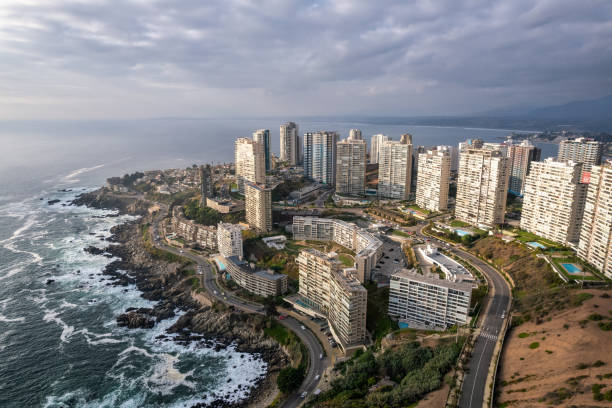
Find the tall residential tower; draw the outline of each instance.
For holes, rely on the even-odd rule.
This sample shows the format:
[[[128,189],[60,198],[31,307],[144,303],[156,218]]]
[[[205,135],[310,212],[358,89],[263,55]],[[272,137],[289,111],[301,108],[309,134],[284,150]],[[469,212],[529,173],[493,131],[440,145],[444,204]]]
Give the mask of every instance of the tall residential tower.
[[[385,141],[379,148],[379,158],[378,193],[379,197],[392,199],[405,200],[409,198],[411,190],[412,158],[412,144],[403,143],[399,141]]]
[[[418,155],[418,173],[416,195],[416,204],[421,208],[432,211],[446,211],[448,204],[448,200],[450,181],[451,157],[448,151],[444,150],[431,150]]]
[[[321,131],[313,133],[308,133],[304,134],[304,177],[320,183],[335,186],[336,166],[336,149],[339,136],[337,132],[329,131]]]
[[[337,143],[336,192],[341,195],[345,195],[360,196],[365,194],[366,149],[366,143],[364,140],[348,138]]]
[[[298,165],[300,160],[299,128],[297,124],[293,122],[288,122],[280,126],[280,160],[287,162],[292,166]]]
[[[237,184],[240,193],[244,194],[244,182],[250,182],[264,184],[266,180],[265,167],[265,158],[263,144],[248,138],[238,138],[235,143],[235,172]]]

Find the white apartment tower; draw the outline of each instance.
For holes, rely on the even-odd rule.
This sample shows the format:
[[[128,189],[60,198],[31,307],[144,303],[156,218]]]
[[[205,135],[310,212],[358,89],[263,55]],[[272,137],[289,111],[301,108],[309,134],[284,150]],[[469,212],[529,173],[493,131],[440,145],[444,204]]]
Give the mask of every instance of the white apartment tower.
[[[508,155],[510,163],[509,184],[509,191],[515,195],[523,195],[525,179],[529,173],[530,165],[533,161],[540,161],[541,149],[534,146],[527,140],[524,140],[521,144],[517,145],[513,144],[508,144]]]
[[[587,184],[581,184],[582,164],[570,161],[560,162],[550,158],[540,162],[532,162],[530,172],[525,181],[523,205],[520,226],[524,230],[562,244],[577,244],[579,239],[587,188]]]
[[[469,322],[469,313],[472,289],[472,284],[465,282],[456,282],[445,280],[432,276],[426,276],[406,270],[401,270],[391,275],[389,297],[389,306],[388,311],[389,315],[409,324],[409,326],[419,328],[434,328],[445,329],[453,325],[463,325]]]
[[[412,144],[408,144],[397,141],[385,141],[379,148],[379,156],[378,193],[379,197],[392,199],[405,200],[409,198],[411,190],[412,158]]]
[[[601,164],[603,150],[603,146],[600,142],[582,137],[571,140],[564,140],[559,144],[558,161],[566,161],[570,160],[575,162],[584,163],[583,171],[589,172],[592,166]]]
[[[592,167],[585,206],[578,250],[578,255],[583,259],[598,268],[607,278],[612,279],[612,162],[608,162],[602,165]]]
[[[458,176],[455,215],[457,219],[481,227],[490,228],[503,223],[506,204],[508,177],[508,159],[498,150],[468,148],[461,151]]]
[[[367,291],[354,276],[354,268],[343,269],[335,253],[326,254],[313,249],[302,250],[296,260],[299,267],[299,293],[308,304],[323,314],[327,316],[331,332],[342,347],[365,343],[366,337]]]
[[[371,137],[370,156],[370,163],[374,164],[375,163],[379,163],[380,149],[381,145],[385,142],[391,140],[388,136],[381,134],[376,134]]]
[[[432,211],[445,211],[448,206],[448,199],[450,182],[451,157],[448,151],[442,150],[432,150],[419,154],[418,159],[418,171],[416,195],[416,204],[420,207]]]
[[[304,177],[320,183],[335,186],[336,158],[336,149],[339,136],[338,132],[324,131],[304,134]]]
[[[246,182],[245,185],[245,197],[246,219],[247,223],[253,228],[261,232],[269,232],[272,228],[272,210],[271,189],[262,185]]]
[[[259,143],[263,146],[264,154],[265,172],[269,171],[273,168],[271,163],[272,159],[271,152],[271,148],[270,131],[267,129],[256,130],[253,134],[253,140]]]
[[[363,140],[362,134],[361,130],[357,129],[350,129],[349,134],[349,139],[352,140]]]
[[[244,194],[245,190],[244,186],[245,182],[251,182],[261,184],[265,183],[266,179],[265,168],[265,156],[262,144],[248,138],[238,138],[235,143],[235,172],[238,188],[240,193]]]
[[[361,196],[365,194],[366,151],[366,143],[364,140],[348,138],[337,143],[336,176],[336,192],[341,195]]]
[[[299,164],[300,159],[299,130],[298,125],[293,122],[288,122],[280,126],[280,160],[288,163],[292,166]]]
[[[240,226],[236,224],[226,223],[219,223],[217,227],[217,245],[220,254],[226,258],[233,256],[243,259],[243,251],[242,230]]]

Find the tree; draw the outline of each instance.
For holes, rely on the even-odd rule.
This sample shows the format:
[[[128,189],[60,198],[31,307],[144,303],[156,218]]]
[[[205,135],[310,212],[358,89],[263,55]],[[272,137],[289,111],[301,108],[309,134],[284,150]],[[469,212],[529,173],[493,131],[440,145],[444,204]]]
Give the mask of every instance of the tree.
[[[286,394],[298,389],[304,378],[304,373],[302,369],[291,367],[286,367],[281,370],[277,378],[277,385],[280,391]]]

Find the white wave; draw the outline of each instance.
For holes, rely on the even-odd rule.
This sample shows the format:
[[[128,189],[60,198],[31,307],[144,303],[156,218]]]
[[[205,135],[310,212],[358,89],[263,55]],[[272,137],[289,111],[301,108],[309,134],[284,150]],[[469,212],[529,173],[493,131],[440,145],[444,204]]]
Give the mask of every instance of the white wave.
[[[24,268],[22,267],[15,267],[17,268],[13,268],[6,273],[5,275],[1,276],[0,277],[0,281],[11,277],[23,271]]]
[[[96,166],[90,167],[86,167],[78,169],[70,173],[66,176],[65,175],[64,179],[71,179],[75,177],[80,174],[88,172],[104,167],[107,164],[101,164]]]
[[[5,330],[7,331],[0,332],[0,352],[10,345],[7,341],[7,338],[16,331],[14,330]]]
[[[0,322],[4,322],[8,323],[13,322],[25,322],[25,317],[13,318],[9,318],[1,314],[0,315]]]
[[[76,304],[68,302],[64,300],[63,299],[59,307],[60,309],[63,308],[76,308],[77,306]]]
[[[62,328],[62,332],[60,336],[60,340],[64,343],[68,343],[69,338],[73,335],[74,331],[74,327],[67,324],[60,318],[57,316],[60,314],[55,311],[44,309],[45,313],[42,319],[46,322],[54,322]]]
[[[191,370],[185,373],[181,373],[176,367],[175,364],[179,361],[179,357],[166,353],[165,353],[158,356],[160,361],[154,367],[153,372],[148,381],[148,386],[151,392],[158,393],[162,395],[171,395],[176,387],[182,385],[192,389],[196,389],[196,385],[191,381],[186,379],[193,374],[194,370]]]

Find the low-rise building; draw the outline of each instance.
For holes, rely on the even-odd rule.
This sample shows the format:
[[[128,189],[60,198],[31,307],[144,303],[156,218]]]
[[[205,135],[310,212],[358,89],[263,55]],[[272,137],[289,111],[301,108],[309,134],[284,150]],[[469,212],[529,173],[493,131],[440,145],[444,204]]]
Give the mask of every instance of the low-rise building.
[[[228,199],[218,198],[214,198],[206,197],[206,206],[215,210],[220,213],[224,214],[238,212],[245,210],[245,205],[243,201],[236,201]]]
[[[309,240],[332,241],[356,252],[355,259],[355,266],[357,269],[357,275],[360,282],[364,282],[370,279],[370,272],[376,265],[382,253],[383,243],[373,234],[364,229],[358,227],[354,224],[334,219],[311,217],[294,216],[292,229],[294,240]]]
[[[245,261],[235,256],[231,256],[225,259],[226,271],[238,285],[253,294],[264,297],[281,295],[287,291],[288,280],[287,275],[276,273],[272,270],[257,270]]]
[[[425,276],[409,270],[401,270],[391,275],[388,314],[411,327],[435,329],[445,329],[453,325],[463,325],[469,322],[469,313],[472,289],[472,284],[465,282],[456,282],[440,279],[434,276]]]
[[[176,236],[190,243],[194,243],[201,247],[213,250],[217,250],[217,229],[213,226],[206,226],[199,224],[192,220],[189,220],[183,217],[181,207],[175,207],[173,211],[172,222],[173,231]]]
[[[473,282],[474,278],[468,270],[456,261],[445,255],[439,252],[435,246],[429,244],[424,248],[419,248],[418,250],[425,260],[439,267],[445,275],[446,279],[452,281],[457,282],[455,281]]]

